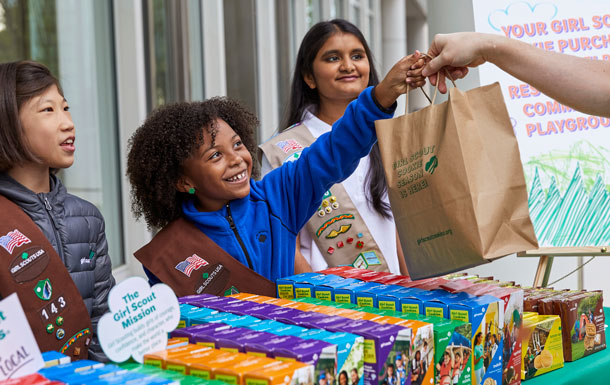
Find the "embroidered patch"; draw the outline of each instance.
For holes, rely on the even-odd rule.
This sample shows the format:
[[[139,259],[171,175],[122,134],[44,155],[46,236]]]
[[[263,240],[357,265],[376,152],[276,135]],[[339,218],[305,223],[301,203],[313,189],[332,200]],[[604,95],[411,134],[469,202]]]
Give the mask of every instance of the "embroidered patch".
[[[337,230],[333,230],[325,237],[328,239],[333,239],[340,235],[341,234],[345,233],[353,226],[350,224],[348,225],[343,225]]]
[[[10,253],[12,253],[15,247],[18,247],[31,242],[31,240],[20,232],[20,231],[16,229],[1,237],[0,238],[0,246],[1,246]]]
[[[224,295],[224,296],[228,296],[232,295],[237,294],[239,293],[238,289],[234,286],[231,286],[229,289],[225,290]]]
[[[51,298],[52,294],[52,288],[51,283],[49,279],[44,279],[46,280],[40,280],[34,288],[34,291],[38,298],[42,300],[48,301]]]
[[[187,258],[183,261],[176,265],[175,268],[179,271],[190,277],[192,272],[200,268],[209,264],[208,262],[200,257],[196,254],[193,255]]]
[[[39,314],[43,323],[52,322],[54,318],[58,316],[63,313],[67,306],[67,303],[63,295],[57,295],[55,299],[51,300],[44,305],[40,310],[39,308]]]
[[[196,295],[197,294],[205,293],[223,296],[225,286],[229,279],[230,275],[230,271],[221,264],[214,264],[205,268],[202,277],[194,287]]]
[[[381,263],[378,256],[376,255],[375,251],[366,251],[359,254],[366,260],[368,265],[380,265]]]
[[[16,283],[23,283],[37,278],[46,268],[50,259],[49,254],[45,252],[45,250],[39,246],[33,246],[19,253],[14,257],[9,266],[10,273]]]
[[[365,269],[369,266],[368,265],[365,259],[362,255],[363,254],[359,254],[352,264],[353,267],[361,269]]]
[[[292,151],[299,150],[303,149],[304,147],[294,139],[285,139],[287,140],[280,141],[276,143],[276,147],[277,145],[284,153],[288,153]]]
[[[300,157],[302,151],[298,151],[290,155],[283,160],[282,164],[295,161]]]
[[[64,344],[60,350],[61,353],[65,353],[69,347],[75,343],[78,340],[83,337],[91,334],[90,328],[86,328],[78,332],[73,336]],[[88,343],[84,344],[88,346]]]
[[[331,225],[339,221],[346,219],[354,219],[354,215],[352,214],[342,214],[337,216],[336,216],[326,221],[316,232],[316,236],[319,238],[322,233]]]

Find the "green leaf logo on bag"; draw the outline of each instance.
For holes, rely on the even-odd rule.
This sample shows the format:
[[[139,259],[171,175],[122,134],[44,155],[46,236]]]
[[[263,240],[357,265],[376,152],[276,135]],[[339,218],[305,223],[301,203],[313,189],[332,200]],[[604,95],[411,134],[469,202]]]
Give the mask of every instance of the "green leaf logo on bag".
[[[44,279],[46,280],[40,280],[34,288],[35,294],[42,300],[48,300],[51,298],[52,294],[52,288],[51,283],[49,279]]]
[[[437,156],[434,156],[430,158],[430,159],[425,165],[425,169],[428,173],[433,174],[435,170],[438,165],[438,161]]]

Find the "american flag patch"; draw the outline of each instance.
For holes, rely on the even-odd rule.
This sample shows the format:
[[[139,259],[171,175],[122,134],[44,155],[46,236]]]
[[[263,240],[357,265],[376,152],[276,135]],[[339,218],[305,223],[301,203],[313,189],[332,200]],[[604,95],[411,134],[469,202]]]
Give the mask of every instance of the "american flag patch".
[[[12,254],[15,247],[18,247],[24,244],[27,244],[31,242],[31,240],[16,229],[1,237],[0,238],[0,245],[7,251]]]
[[[205,260],[200,257],[196,254],[194,254],[188,258],[177,265],[176,264],[175,268],[189,277],[193,271],[198,269],[201,267],[210,264]]]
[[[295,150],[299,150],[305,148],[299,143],[293,139],[288,139],[286,140],[277,142],[276,145],[277,146],[282,149],[283,152],[288,153],[291,151]]]

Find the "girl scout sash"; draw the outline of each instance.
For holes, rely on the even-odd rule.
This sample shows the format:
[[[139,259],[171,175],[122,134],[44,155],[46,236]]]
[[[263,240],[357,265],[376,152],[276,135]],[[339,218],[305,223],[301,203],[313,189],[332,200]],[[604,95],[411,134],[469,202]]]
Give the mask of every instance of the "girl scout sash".
[[[179,218],[165,227],[146,245],[134,253],[135,257],[150,271],[164,283],[170,286],[178,296],[184,296],[204,293],[222,296],[244,292],[274,297],[276,292],[275,284],[242,264],[226,252],[193,224],[184,218]]]
[[[2,217],[0,224],[0,296],[5,297],[16,292],[23,307],[30,326],[41,351],[58,351],[75,359],[87,359],[88,349],[92,336],[92,328],[89,314],[80,294],[62,261],[40,229],[22,209],[4,196],[0,195],[0,210]]]
[[[325,194],[316,214],[307,222],[306,227],[330,267],[348,265],[378,271],[389,271],[386,261],[363,219],[342,184],[334,184]],[[287,162],[297,160],[304,148],[312,144],[316,140],[304,124],[299,124],[263,143],[260,147],[267,157],[272,167],[276,168]]]

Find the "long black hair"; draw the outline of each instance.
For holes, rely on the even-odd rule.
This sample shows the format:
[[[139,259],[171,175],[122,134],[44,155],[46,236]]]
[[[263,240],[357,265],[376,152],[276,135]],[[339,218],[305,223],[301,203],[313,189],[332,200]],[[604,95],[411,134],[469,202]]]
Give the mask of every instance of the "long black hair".
[[[308,31],[301,43],[297,56],[292,81],[288,107],[285,117],[280,127],[280,132],[302,120],[305,110],[311,106],[319,107],[320,100],[317,89],[311,89],[304,81],[305,75],[313,75],[313,63],[318,52],[330,37],[337,33],[345,33],[354,35],[362,44],[369,62],[370,69],[368,86],[376,86],[379,81],[372,54],[366,40],[360,30],[354,24],[342,19],[336,19],[329,21],[323,21],[316,24]],[[377,142],[371,150],[369,157],[370,163],[365,180],[367,200],[374,210],[385,219],[390,218],[390,205],[381,199],[387,191],[387,185],[384,175],[380,151]]]

